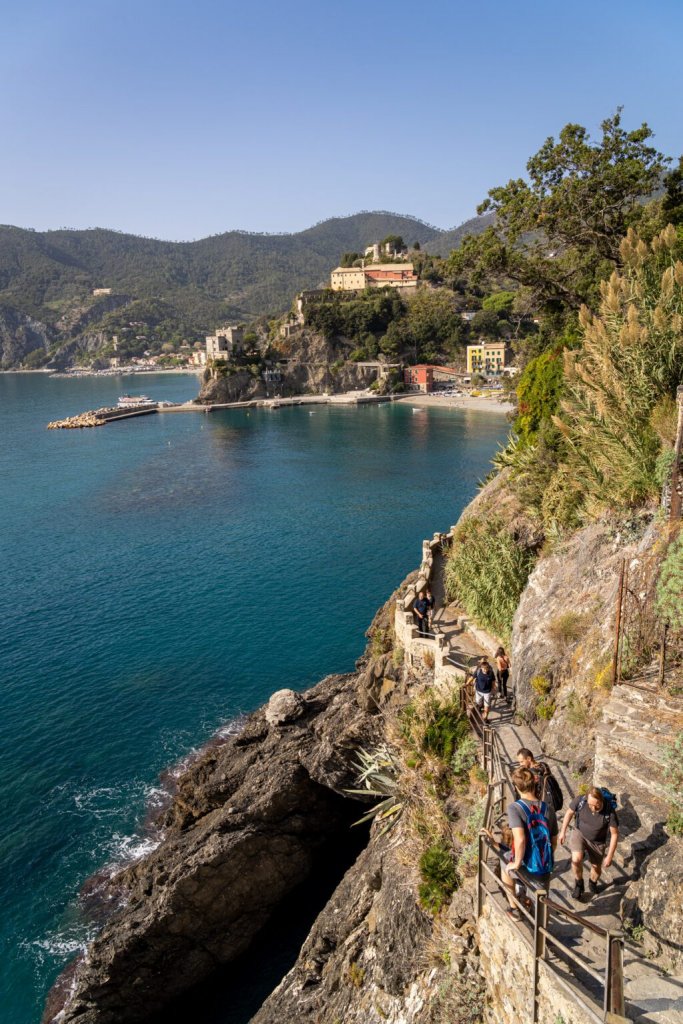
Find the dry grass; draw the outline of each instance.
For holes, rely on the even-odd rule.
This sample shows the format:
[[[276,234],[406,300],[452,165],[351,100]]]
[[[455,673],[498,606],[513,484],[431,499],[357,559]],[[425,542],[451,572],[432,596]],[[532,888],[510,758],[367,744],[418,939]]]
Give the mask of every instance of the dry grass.
[[[578,642],[585,633],[589,624],[586,616],[573,611],[569,611],[554,618],[548,625],[547,632],[554,645],[564,650]]]

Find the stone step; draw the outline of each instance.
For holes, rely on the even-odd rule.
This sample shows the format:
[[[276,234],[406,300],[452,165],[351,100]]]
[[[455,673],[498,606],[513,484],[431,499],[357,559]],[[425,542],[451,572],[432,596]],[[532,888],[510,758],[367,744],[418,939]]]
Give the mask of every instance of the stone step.
[[[683,1024],[683,980],[666,976],[649,967],[641,960],[625,964],[625,996],[628,1018],[635,1024]]]

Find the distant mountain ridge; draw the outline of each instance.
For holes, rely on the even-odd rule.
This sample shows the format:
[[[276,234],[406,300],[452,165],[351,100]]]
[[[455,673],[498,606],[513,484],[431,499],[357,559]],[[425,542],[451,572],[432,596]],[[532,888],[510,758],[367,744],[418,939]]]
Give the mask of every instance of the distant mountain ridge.
[[[296,292],[323,284],[344,251],[362,251],[367,244],[391,234],[400,234],[409,245],[416,242],[431,252],[447,254],[463,229],[446,232],[413,217],[380,211],[331,218],[297,233],[272,235],[232,231],[191,242],[169,242],[102,229],[38,231],[0,225],[0,315],[26,318],[46,326],[46,349],[55,350],[65,341],[80,338],[87,320],[89,336],[107,328],[108,321],[98,322],[94,288],[109,288],[125,302],[138,302],[130,318],[144,321],[144,302],[156,301],[156,315],[183,334],[200,336],[221,322],[279,313],[288,307]],[[17,364],[27,353],[24,342],[0,353],[5,366]],[[468,222],[472,229],[481,218]]]

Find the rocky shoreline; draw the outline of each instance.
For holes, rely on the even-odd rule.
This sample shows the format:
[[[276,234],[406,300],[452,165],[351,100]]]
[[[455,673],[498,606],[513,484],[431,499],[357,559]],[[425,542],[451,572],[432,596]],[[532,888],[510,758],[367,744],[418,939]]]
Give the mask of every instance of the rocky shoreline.
[[[359,682],[362,674],[329,677],[302,695],[282,690],[264,707],[248,716],[237,735],[214,737],[175,781],[175,791],[156,823],[164,837],[157,850],[124,868],[111,877],[99,876],[94,887],[99,908],[116,908],[87,952],[63,972],[48,997],[43,1021],[113,1022],[143,1020],[223,964],[243,953],[288,892],[304,881],[314,867],[316,851],[363,813],[346,792],[356,781],[352,752],[376,736],[375,716],[368,713],[368,698]]]

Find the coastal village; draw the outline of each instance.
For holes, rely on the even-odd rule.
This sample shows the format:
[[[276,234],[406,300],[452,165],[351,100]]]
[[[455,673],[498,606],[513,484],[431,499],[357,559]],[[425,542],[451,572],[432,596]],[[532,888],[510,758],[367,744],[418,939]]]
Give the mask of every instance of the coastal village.
[[[196,402],[177,406],[122,398],[117,407],[91,411],[49,423],[49,429],[88,427],[153,411],[206,410],[256,403],[274,404],[311,399],[317,394],[322,401],[337,393],[353,401],[384,401],[414,395],[499,400],[503,397],[503,382],[515,376],[514,352],[509,339],[480,338],[466,345],[458,362],[451,365],[421,362],[407,364],[387,358],[341,360],[319,345],[314,359],[296,355],[297,342],[317,330],[311,315],[331,301],[348,301],[360,296],[393,292],[409,304],[432,286],[419,280],[408,249],[398,240],[371,243],[351,266],[339,265],[331,271],[328,288],[303,290],[296,297],[289,313],[270,323],[267,335],[246,322],[223,325],[205,338],[204,346],[177,352],[174,369],[194,369],[203,374],[205,383]],[[94,372],[106,375],[160,370],[169,360],[146,353],[133,364],[123,366],[119,356],[109,357],[109,368]],[[451,308],[464,324],[471,324],[476,314],[470,310],[459,310],[454,295]],[[101,296],[110,290],[98,287],[94,293]],[[310,379],[302,385],[302,369]],[[338,373],[344,361],[346,374]],[[112,343],[115,349],[119,338],[113,337]]]

